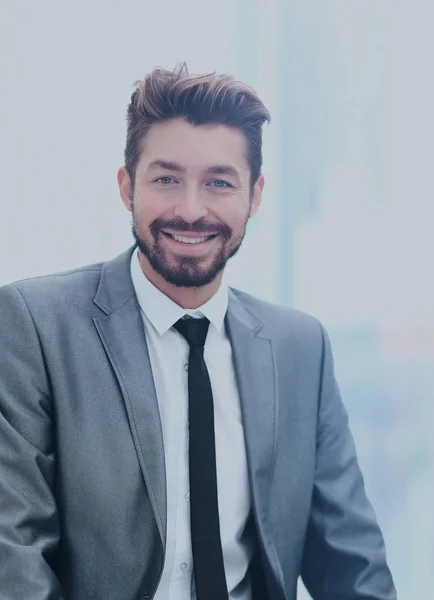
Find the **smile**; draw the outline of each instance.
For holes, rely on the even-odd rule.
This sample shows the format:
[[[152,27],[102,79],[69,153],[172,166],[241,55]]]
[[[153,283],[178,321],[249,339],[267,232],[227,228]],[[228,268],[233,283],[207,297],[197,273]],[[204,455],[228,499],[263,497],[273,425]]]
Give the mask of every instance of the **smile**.
[[[189,237],[175,234],[171,234],[166,232],[161,232],[166,236],[179,242],[186,244],[198,244],[203,243],[217,237],[218,234],[213,234],[208,236],[198,237]]]

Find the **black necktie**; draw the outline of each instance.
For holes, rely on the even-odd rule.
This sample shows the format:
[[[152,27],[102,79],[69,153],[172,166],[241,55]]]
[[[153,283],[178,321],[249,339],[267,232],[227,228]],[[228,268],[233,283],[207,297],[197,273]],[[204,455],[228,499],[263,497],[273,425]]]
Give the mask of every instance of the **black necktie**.
[[[193,558],[197,600],[227,600],[228,596],[220,534],[217,488],[213,397],[207,368],[203,357],[205,341],[209,325],[208,319],[185,318],[178,321],[174,326],[190,345],[188,377],[189,411],[189,454],[191,533]]]

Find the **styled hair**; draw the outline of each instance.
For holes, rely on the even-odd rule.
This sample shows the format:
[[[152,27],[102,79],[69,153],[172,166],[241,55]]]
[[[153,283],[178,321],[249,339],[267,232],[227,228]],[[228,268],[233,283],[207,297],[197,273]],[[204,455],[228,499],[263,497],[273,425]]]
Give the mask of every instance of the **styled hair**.
[[[126,170],[134,187],[136,167],[139,161],[145,136],[152,125],[180,117],[193,125],[216,123],[239,129],[245,136],[247,149],[246,156],[250,169],[250,180],[252,188],[261,174],[262,162],[262,125],[271,120],[270,114],[253,89],[230,76],[213,73],[202,75],[189,75],[186,63],[181,63],[172,71],[156,68],[141,81],[137,81],[127,112],[127,137],[124,157]]]

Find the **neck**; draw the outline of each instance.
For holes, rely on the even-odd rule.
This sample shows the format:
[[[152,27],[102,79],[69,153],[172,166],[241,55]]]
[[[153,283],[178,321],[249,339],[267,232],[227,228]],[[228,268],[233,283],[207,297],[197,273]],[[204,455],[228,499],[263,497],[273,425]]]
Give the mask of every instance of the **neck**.
[[[164,294],[170,298],[174,302],[183,308],[188,309],[195,309],[203,305],[216,293],[220,286],[223,274],[222,272],[210,284],[198,287],[179,287],[169,283],[151,267],[150,263],[143,254],[139,251],[139,260],[143,273],[152,284]]]

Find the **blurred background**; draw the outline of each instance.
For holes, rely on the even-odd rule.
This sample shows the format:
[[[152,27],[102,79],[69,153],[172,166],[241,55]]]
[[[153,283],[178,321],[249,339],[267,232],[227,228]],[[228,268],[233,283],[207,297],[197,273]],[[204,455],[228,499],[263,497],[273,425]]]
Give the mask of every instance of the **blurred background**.
[[[125,113],[134,82],[157,65],[168,68],[185,59],[192,73],[216,71],[233,74],[256,89],[274,117],[264,139],[264,172],[267,178],[263,206],[252,222],[243,248],[228,269],[228,282],[266,299],[297,307],[322,319],[330,334],[335,354],[336,372],[350,417],[367,486],[384,534],[400,600],[426,600],[433,597],[434,579],[434,281],[432,263],[434,254],[433,105],[434,4],[424,0],[240,0],[127,1],[16,0],[3,6],[0,27],[1,77],[0,112],[1,205],[0,220],[0,283],[111,258],[131,244],[129,215],[119,200],[115,171],[121,165],[125,138]],[[309,598],[300,585],[300,599]]]

